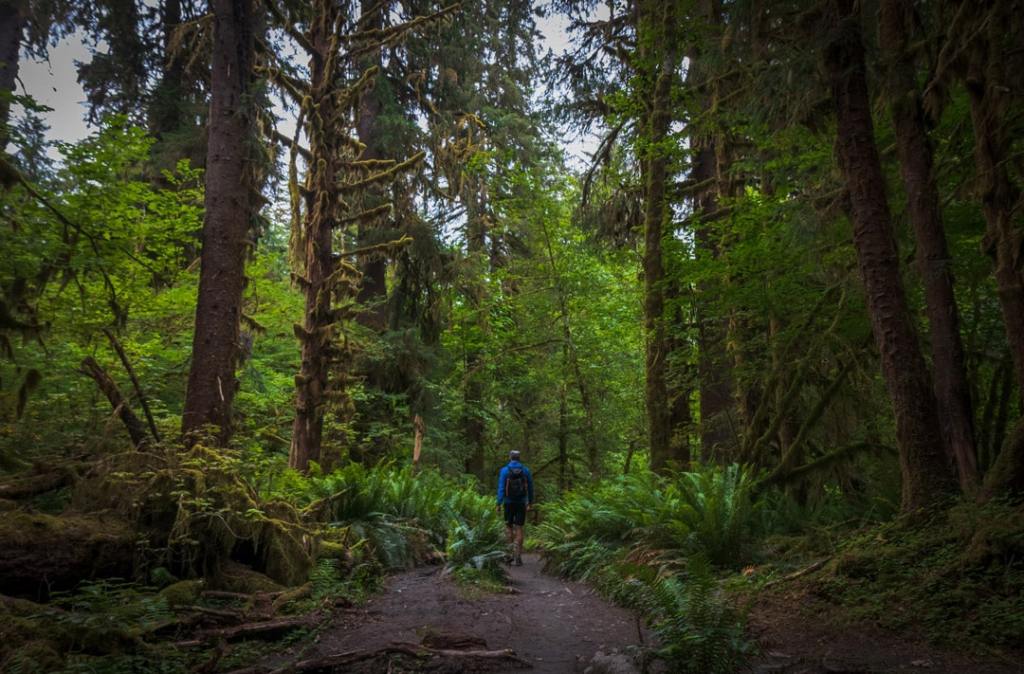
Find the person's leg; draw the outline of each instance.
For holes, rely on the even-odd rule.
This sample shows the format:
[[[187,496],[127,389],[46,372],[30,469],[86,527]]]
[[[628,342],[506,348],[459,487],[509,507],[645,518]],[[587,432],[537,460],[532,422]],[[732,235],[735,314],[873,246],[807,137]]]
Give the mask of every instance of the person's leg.
[[[516,565],[522,565],[521,559],[523,542],[524,528],[526,516],[526,503],[515,504],[514,529],[514,561]]]
[[[506,503],[503,508],[506,527],[507,542],[509,547],[509,553],[514,561],[515,550],[514,543],[515,540],[514,535],[515,524],[514,526],[514,513],[510,506],[511,504]]]

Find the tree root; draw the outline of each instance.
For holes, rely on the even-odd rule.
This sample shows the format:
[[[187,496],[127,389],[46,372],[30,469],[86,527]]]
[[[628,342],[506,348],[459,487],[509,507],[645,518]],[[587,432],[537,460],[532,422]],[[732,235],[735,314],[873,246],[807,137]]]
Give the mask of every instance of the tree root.
[[[499,663],[521,669],[531,669],[532,664],[516,655],[511,649],[500,649],[496,650],[478,649],[465,650],[450,648],[436,648],[405,642],[394,642],[386,646],[375,649],[349,651],[301,660],[276,669],[256,666],[235,670],[228,674],[329,674],[343,667],[349,667],[358,663],[373,660],[391,655],[402,655],[420,660],[424,660],[432,658],[457,659],[467,664],[474,660],[490,663]]]
[[[221,641],[231,642],[251,639],[273,641],[296,629],[308,628],[316,625],[323,616],[317,612],[296,618],[287,618],[248,623],[230,627],[207,630],[200,632],[193,639],[176,642],[177,647],[187,647],[200,646],[210,642]]]

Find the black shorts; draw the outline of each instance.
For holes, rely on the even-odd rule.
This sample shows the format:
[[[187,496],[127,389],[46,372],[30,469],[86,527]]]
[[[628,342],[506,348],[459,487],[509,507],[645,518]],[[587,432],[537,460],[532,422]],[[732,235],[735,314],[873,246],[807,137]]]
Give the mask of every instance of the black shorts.
[[[526,503],[506,503],[504,505],[504,513],[505,521],[507,526],[524,526],[526,519],[527,507]]]

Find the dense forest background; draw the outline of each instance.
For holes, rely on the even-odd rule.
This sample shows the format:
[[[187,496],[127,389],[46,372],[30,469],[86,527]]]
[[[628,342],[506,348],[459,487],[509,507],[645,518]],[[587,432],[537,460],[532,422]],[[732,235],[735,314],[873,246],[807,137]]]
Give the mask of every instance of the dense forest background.
[[[54,602],[89,615],[152,600],[158,590],[199,579],[255,594],[239,575],[293,588],[313,579],[316,599],[366,586],[383,571],[444,552],[471,582],[489,574],[503,535],[488,494],[509,450],[520,450],[535,474],[542,509],[536,544],[561,573],[590,578],[614,597],[661,617],[664,657],[713,671],[687,634],[704,629],[721,672],[747,654],[740,616],[700,578],[732,578],[731,592],[757,595],[776,573],[730,575],[763,564],[782,572],[822,558],[811,576],[839,602],[874,616],[907,602],[922,609],[894,627],[922,626],[932,639],[957,635],[990,652],[1020,647],[1024,577],[1024,216],[1022,151],[1024,8],[1012,0],[917,3],[907,0],[591,0],[440,2],[425,0],[161,0],[0,0],[2,179],[0,293],[0,587],[16,638],[4,641],[3,662],[28,668],[21,643],[39,644],[38,619]],[[19,61],[41,56],[68,35],[87,40],[93,57],[77,65],[92,133],[78,143],[53,142],[38,105],[18,83]],[[82,627],[47,637],[47,668],[105,661],[110,650]],[[567,50],[546,50],[536,22],[557,14],[567,27]],[[698,601],[721,603],[717,624],[667,620]],[[150,640],[169,618],[125,613],[134,640]],[[595,138],[585,166],[565,154],[567,141]],[[623,578],[645,578],[639,595],[620,592]]]

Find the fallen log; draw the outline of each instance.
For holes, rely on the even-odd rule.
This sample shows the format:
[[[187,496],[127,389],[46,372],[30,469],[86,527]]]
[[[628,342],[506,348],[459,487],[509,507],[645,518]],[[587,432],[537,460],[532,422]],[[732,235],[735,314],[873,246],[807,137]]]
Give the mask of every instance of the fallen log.
[[[58,471],[17,478],[0,484],[0,498],[12,500],[23,500],[70,485],[73,480],[74,474],[70,471]]]
[[[90,464],[80,459],[84,457],[78,457],[71,459],[50,459],[37,461],[32,471],[23,472],[0,484],[0,499],[15,501],[29,499],[44,493],[72,485],[80,474],[89,468]]]
[[[237,626],[205,630],[197,634],[194,639],[176,642],[176,646],[183,647],[199,646],[214,641],[222,641],[231,642],[243,640],[276,640],[297,629],[313,627],[323,616],[317,612],[296,618],[287,618],[242,624]]]
[[[73,589],[81,580],[109,577],[131,578],[135,548],[135,534],[124,521],[111,517],[91,517],[73,514],[57,516],[13,511],[5,513],[0,520],[0,592],[28,598],[46,598],[51,591]]]
[[[216,618],[223,619],[232,620],[239,622],[245,619],[245,614],[241,612],[228,610],[216,609],[195,605],[181,607],[181,610],[198,613]]]

